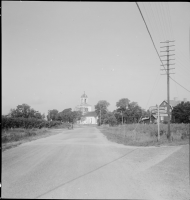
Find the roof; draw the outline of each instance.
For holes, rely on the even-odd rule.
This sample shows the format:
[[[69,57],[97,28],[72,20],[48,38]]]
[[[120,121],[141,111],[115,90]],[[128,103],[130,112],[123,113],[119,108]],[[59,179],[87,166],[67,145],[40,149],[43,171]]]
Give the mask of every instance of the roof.
[[[170,103],[169,104],[172,108],[179,104],[180,103],[182,102],[180,101],[171,100],[169,101]],[[163,105],[167,106],[163,103],[165,102],[167,105],[167,100],[164,100],[160,105],[161,106],[165,106]]]
[[[97,117],[97,113],[94,111],[90,111],[92,112],[88,112],[83,116],[86,117]]]
[[[83,98],[87,98],[87,96],[84,91],[84,94],[80,97]]]
[[[180,101],[170,100],[170,105],[174,106],[173,107],[179,104],[180,103],[182,102]]]

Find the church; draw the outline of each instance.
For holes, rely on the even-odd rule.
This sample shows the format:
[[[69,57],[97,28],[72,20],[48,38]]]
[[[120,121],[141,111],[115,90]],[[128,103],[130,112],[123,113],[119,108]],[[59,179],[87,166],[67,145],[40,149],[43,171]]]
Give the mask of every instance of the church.
[[[75,111],[81,111],[82,113],[82,117],[80,121],[77,122],[80,124],[97,124],[97,121],[98,117],[95,111],[92,111],[92,106],[88,104],[88,98],[86,94],[85,95],[85,91],[84,93],[81,97],[80,101],[80,105],[79,105],[75,107]]]

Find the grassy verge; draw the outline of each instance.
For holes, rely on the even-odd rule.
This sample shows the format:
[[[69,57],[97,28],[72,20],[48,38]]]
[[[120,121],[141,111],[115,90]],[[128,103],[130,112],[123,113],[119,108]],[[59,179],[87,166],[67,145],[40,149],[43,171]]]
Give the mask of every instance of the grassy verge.
[[[160,127],[160,139],[158,142],[157,139],[158,130],[156,124],[148,124],[150,125],[142,124],[130,124],[126,125],[118,126],[114,127],[104,126],[98,127],[101,132],[106,136],[108,140],[118,143],[126,145],[142,146],[169,145],[178,145],[189,144],[189,125],[187,124],[171,124],[171,129],[172,141],[168,141],[167,136],[167,124],[161,124]]]
[[[35,128],[29,129],[18,128],[6,130],[2,130],[1,136],[2,144],[2,151],[4,151],[13,147],[15,147],[23,143],[27,142],[41,138],[46,137],[60,133],[56,131],[52,131],[55,129],[63,129],[68,130],[66,125],[60,125],[53,128],[43,128],[39,129]]]

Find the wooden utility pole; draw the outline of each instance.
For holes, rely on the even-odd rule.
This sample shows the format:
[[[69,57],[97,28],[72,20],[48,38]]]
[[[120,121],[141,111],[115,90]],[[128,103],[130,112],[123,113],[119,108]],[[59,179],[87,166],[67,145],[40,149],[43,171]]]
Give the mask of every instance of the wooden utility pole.
[[[176,60],[174,59],[169,59],[169,56],[172,56],[176,54],[169,54],[170,51],[175,51],[173,50],[168,49],[172,46],[176,46],[174,45],[169,45],[169,42],[175,42],[173,41],[168,41],[170,40],[163,42],[160,43],[167,43],[167,46],[160,47],[163,48],[167,47],[166,48],[166,51],[160,51],[163,52],[167,52],[167,55],[163,55],[159,57],[167,56],[166,57],[168,58],[165,60],[161,60],[163,61],[167,61],[167,63],[165,64],[161,64],[163,65],[160,65],[164,67],[164,69],[160,69],[163,70],[167,71],[166,72],[166,74],[161,74],[163,75],[167,75],[167,104],[168,102],[167,106],[168,122],[168,135],[167,133],[168,140],[171,140],[170,125],[170,74],[174,74],[175,73],[171,73],[168,71],[175,68],[170,68],[170,65],[174,65],[175,64],[170,64],[169,61],[172,60]],[[167,65],[167,69],[165,69],[165,67],[163,66],[166,65]]]
[[[159,111],[160,108],[158,104],[157,108],[158,116],[157,122],[158,124],[158,142],[160,139],[160,112],[159,114],[160,110]]]

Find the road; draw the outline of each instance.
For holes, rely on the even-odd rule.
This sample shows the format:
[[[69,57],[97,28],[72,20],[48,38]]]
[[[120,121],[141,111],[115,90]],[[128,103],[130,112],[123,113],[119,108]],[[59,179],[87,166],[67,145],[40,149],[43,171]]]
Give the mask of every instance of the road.
[[[52,136],[25,143],[17,147],[2,152],[2,198],[37,198],[80,199],[158,199],[178,199],[182,200],[189,199],[190,195],[189,186],[189,145],[181,146],[159,147],[134,147],[126,146],[108,141],[96,127],[83,127],[68,131],[58,130],[60,133]]]

